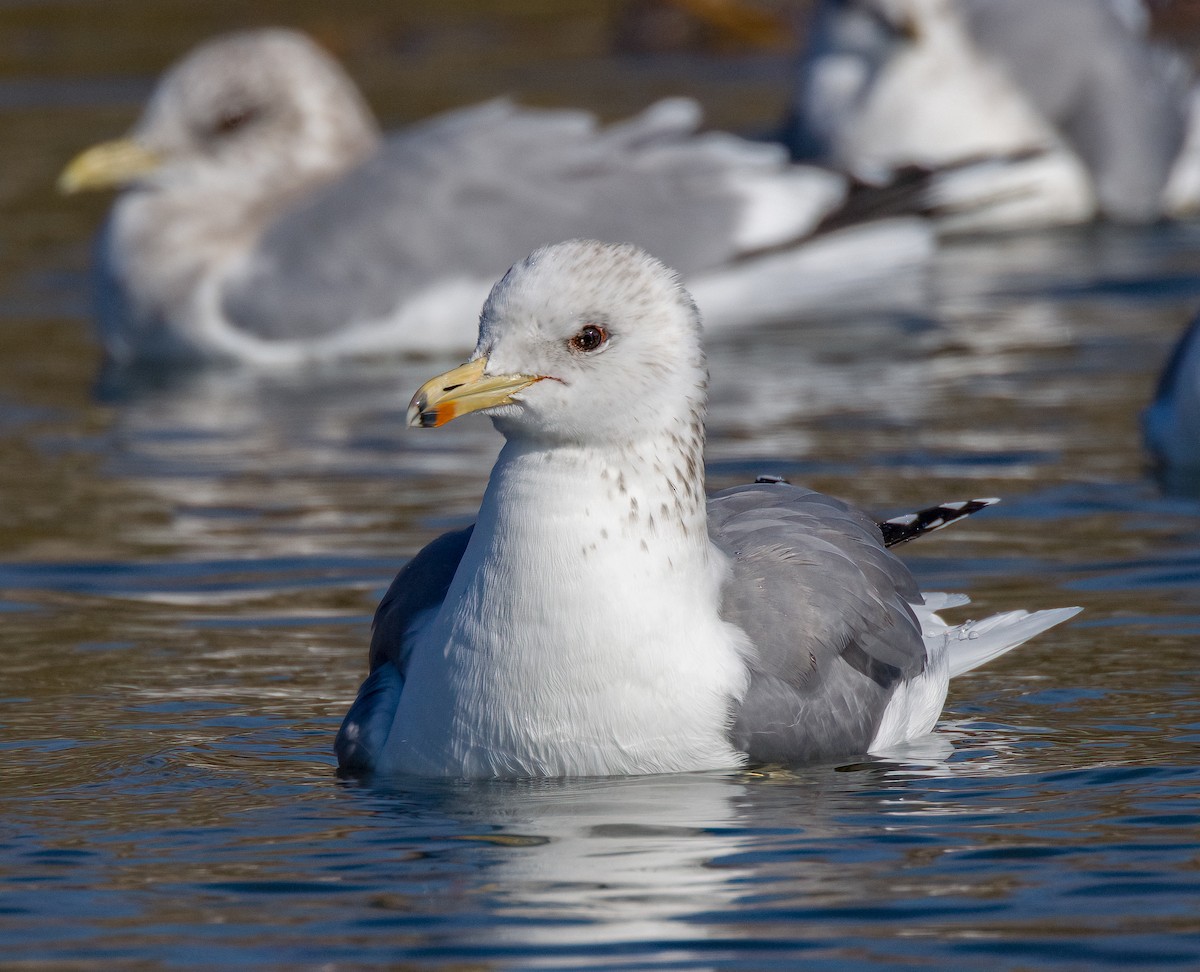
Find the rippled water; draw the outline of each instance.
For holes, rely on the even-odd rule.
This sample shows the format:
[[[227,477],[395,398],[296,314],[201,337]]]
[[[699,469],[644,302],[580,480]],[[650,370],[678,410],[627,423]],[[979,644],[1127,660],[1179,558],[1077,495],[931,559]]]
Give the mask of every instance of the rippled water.
[[[95,3],[7,4],[0,15],[11,41],[0,90],[8,179],[0,199],[0,539],[0,965],[156,967],[780,967],[1200,967],[1200,499],[1164,493],[1146,470],[1136,423],[1168,346],[1200,298],[1200,227],[1086,230],[952,244],[929,279],[930,311],[774,327],[711,347],[710,486],[777,472],[889,514],[948,498],[1001,494],[1005,504],[904,552],[926,588],[969,591],[978,611],[1082,603],[1087,613],[954,686],[939,733],[902,755],[796,771],[554,783],[361,785],[334,778],[331,737],[364,672],[370,611],[398,565],[436,531],[468,520],[499,442],[484,420],[419,435],[401,428],[408,395],[445,362],[406,362],[278,379],[215,372],[150,383],[102,379],[86,321],[86,240],[103,204],[56,201],[48,184],[72,149],[118,129],[132,114],[148,73],[195,37],[235,22],[232,5],[191,5],[165,33],[146,4],[113,3],[114,22],[97,25]],[[326,29],[395,120],[482,93],[451,70],[464,39],[504,27],[475,85],[501,82],[584,101],[595,79],[624,78],[601,107],[622,111],[634,91],[682,77],[730,99],[766,60],[724,57],[629,62],[606,55],[592,15],[558,13],[570,43],[546,51],[547,14],[518,9],[478,19],[458,9],[413,28],[356,3],[336,29],[303,3],[293,21]],[[403,61],[414,104],[387,92],[388,67]],[[747,127],[765,110],[746,101]]]

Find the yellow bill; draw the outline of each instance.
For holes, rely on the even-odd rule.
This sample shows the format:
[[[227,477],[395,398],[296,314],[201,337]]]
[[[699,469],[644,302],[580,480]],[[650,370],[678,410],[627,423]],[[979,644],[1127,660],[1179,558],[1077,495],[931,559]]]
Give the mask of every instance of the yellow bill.
[[[77,155],[60,174],[57,185],[60,192],[67,194],[88,190],[119,187],[158,169],[162,163],[161,157],[132,139],[126,138],[101,143]]]
[[[422,385],[411,400],[407,415],[407,426],[418,428],[438,427],[462,415],[488,408],[512,403],[513,395],[546,377],[515,374],[490,376],[483,374],[487,364],[487,358],[479,358],[434,378]]]

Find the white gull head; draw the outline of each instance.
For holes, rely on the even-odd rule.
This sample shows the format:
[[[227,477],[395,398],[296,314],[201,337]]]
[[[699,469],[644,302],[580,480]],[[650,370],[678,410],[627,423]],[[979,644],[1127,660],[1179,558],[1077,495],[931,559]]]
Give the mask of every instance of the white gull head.
[[[578,240],[539,249],[515,266],[495,285],[481,313],[479,342],[471,361],[488,376],[514,376],[514,380],[535,379],[487,410],[500,431],[508,437],[552,443],[625,446],[671,434],[698,438],[692,446],[701,448],[707,378],[698,311],[674,272],[632,245]],[[413,421],[421,424],[416,407]]]
[[[300,32],[276,28],[231,33],[199,46],[164,73],[128,139],[154,160],[141,172],[105,173],[111,181],[132,181],[163,188],[218,181],[235,190],[253,181],[254,194],[279,198],[346,170],[376,146],[379,129],[356,87],[335,60]]]

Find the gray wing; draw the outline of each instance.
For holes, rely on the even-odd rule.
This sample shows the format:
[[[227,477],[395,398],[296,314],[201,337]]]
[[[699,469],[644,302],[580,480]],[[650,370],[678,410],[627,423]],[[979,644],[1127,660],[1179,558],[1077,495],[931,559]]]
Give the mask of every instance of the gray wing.
[[[686,101],[661,102],[630,121],[603,128],[586,112],[530,110],[499,100],[444,115],[391,137],[377,154],[339,180],[300,202],[267,229],[248,272],[225,288],[222,309],[238,326],[264,337],[319,337],[352,321],[382,317],[404,299],[437,281],[455,277],[492,281],[536,246],[572,237],[635,242],[686,274],[724,263],[735,254],[731,236],[743,203],[728,184],[730,168],[750,164],[751,147],[734,149],[726,139],[695,134],[699,118]]]
[[[750,661],[751,682],[731,728],[734,744],[755,762],[795,764],[864,752],[874,736],[884,709],[898,684],[924,671],[926,655],[919,624],[910,605],[923,603],[915,581],[903,564],[885,549],[879,529],[868,515],[836,500],[804,488],[778,483],[739,487],[716,494],[709,501],[709,528],[712,541],[732,559],[732,575],[723,593],[722,615],[745,631],[757,650]]]
[[[1187,131],[1189,73],[1181,58],[1149,43],[1125,24],[1106,0],[964,0],[963,7],[974,43],[1000,61],[1037,110],[1054,124],[1091,172],[1102,211],[1114,218],[1135,220],[1155,219],[1161,212],[1161,195]]]
[[[443,602],[473,531],[472,527],[444,534],[426,546],[400,570],[375,612],[369,658],[370,673],[360,688],[356,699],[343,721],[334,742],[341,775],[360,775],[371,771],[390,731],[402,689],[410,650],[407,635],[418,616]]]

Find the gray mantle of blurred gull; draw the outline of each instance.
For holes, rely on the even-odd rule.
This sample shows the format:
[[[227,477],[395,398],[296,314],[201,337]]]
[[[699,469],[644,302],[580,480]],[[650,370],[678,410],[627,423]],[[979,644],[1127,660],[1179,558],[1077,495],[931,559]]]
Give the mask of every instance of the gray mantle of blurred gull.
[[[919,592],[914,578],[886,545],[913,537],[993,502],[954,503],[880,525],[862,512],[814,491],[769,479],[706,497],[703,482],[707,372],[698,311],[675,274],[636,247],[575,240],[537,250],[496,284],[482,310],[477,350],[468,363],[423,384],[409,407],[409,425],[433,428],[473,411],[488,415],[505,438],[473,527],[443,535],[415,556],[397,576],[375,614],[369,674],[339,732],[336,747],[342,772],[464,777],[598,776],[734,768],[751,761],[794,765],[889,749],[931,731],[941,711],[949,680],[1078,613],[1076,608],[1006,613],[951,626],[934,612],[967,599]]]
[[[700,108],[688,99],[665,99],[628,121],[603,127],[586,111],[525,109],[502,99],[446,113],[384,138],[359,93],[337,63],[301,34],[281,28],[224,35],[195,49],[165,73],[129,137],[87,150],[65,169],[60,183],[66,191],[114,185],[122,188],[97,247],[98,318],[109,359],[232,359],[268,366],[380,353],[437,353],[470,348],[479,307],[493,280],[535,245],[577,236],[638,243],[661,253],[684,272],[714,329],[859,303],[910,298],[933,246],[929,225],[915,218],[887,220],[816,232],[847,196],[847,180],[836,173],[790,163],[785,150],[722,133],[699,133]]]
[[[798,77],[788,138],[795,157],[822,161],[868,180],[884,178],[899,166],[956,167],[934,182],[927,201],[945,229],[975,230],[1075,223],[1098,217],[1136,222],[1193,214],[1200,205],[1200,102],[1190,90],[1190,71],[1182,58],[1147,39],[1147,15],[1139,0],[821,0],[814,14]]]

